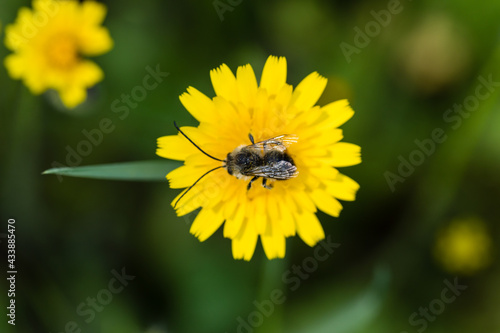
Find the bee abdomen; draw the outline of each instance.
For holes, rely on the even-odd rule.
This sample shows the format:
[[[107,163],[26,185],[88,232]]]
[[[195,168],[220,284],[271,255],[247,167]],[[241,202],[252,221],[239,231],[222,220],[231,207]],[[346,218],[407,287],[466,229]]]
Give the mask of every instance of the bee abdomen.
[[[295,166],[295,164],[292,158],[285,152],[276,151],[272,151],[265,154],[264,159],[264,164],[273,164],[278,163],[282,161],[284,161],[291,164],[291,165]]]

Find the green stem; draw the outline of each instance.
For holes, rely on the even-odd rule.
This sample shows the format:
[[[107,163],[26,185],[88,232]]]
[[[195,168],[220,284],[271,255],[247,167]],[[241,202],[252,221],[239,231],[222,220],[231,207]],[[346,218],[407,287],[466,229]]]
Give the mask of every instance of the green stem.
[[[261,306],[262,310],[257,309],[264,319],[263,324],[255,328],[255,333],[279,333],[284,332],[283,313],[284,315],[284,304],[275,304],[273,299],[277,293],[284,296],[286,293],[283,280],[283,275],[287,268],[288,259],[277,259],[271,260],[263,259],[262,272],[257,301]]]

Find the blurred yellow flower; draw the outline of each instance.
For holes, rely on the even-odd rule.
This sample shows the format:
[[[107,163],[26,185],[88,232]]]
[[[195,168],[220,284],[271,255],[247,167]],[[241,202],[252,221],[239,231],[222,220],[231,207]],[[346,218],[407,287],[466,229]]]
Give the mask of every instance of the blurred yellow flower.
[[[157,154],[162,157],[184,161],[184,165],[169,173],[167,177],[172,188],[186,188],[194,183],[209,170],[216,169],[200,179],[194,187],[185,189],[172,203],[178,215],[182,216],[202,207],[189,230],[202,241],[208,239],[224,222],[224,237],[232,239],[232,252],[235,259],[251,260],[259,235],[266,255],[269,259],[285,257],[285,238],[297,234],[311,247],[326,236],[316,214],[317,208],[332,216],[338,216],[342,208],[338,200],[354,200],[359,186],[353,179],[339,173],[335,167],[353,166],[361,162],[359,146],[342,142],[342,131],[338,128],[355,114],[345,99],[320,107],[315,105],[325,88],[327,80],[315,72],[307,76],[295,89],[286,83],[287,71],[286,59],[270,56],[265,64],[259,86],[251,65],[242,66],[237,69],[236,75],[224,64],[209,73],[216,95],[212,100],[191,86],[180,97],[182,104],[201,124],[197,127],[182,127],[181,131],[202,149],[219,160],[210,159],[201,152],[181,134],[159,138]],[[235,172],[229,164],[236,159],[252,168],[255,173]],[[252,144],[254,138],[254,155],[233,155],[231,160],[227,154]],[[281,162],[265,162],[265,154],[274,149],[280,150]],[[292,139],[287,144],[280,142],[282,134]],[[287,170],[284,177],[276,170],[282,168]],[[273,142],[261,143],[274,138]]]
[[[463,219],[455,220],[447,227],[439,232],[434,249],[434,254],[436,259],[448,272],[468,275],[473,274],[489,265],[492,259],[492,242],[484,223],[478,219],[474,218]]]
[[[94,56],[102,54],[110,50],[113,44],[107,29],[100,25],[104,19],[106,12],[106,6],[93,1],[85,1],[81,3],[71,0],[64,1],[48,0],[34,0],[32,4],[33,10],[24,7],[19,10],[15,23],[6,27],[5,45],[14,52],[5,58],[5,65],[11,77],[15,79],[21,79],[33,94],[40,94],[49,89],[54,89],[59,92],[60,98],[66,107],[72,108],[85,101],[88,89],[103,79],[103,72],[94,62],[84,59],[83,56]]]

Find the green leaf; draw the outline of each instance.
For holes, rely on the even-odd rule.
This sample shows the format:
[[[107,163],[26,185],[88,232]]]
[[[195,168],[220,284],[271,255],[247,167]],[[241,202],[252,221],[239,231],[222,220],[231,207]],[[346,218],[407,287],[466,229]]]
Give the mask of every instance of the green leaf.
[[[165,181],[166,174],[183,164],[179,161],[163,160],[150,160],[148,161],[140,161],[108,164],[72,167],[53,168],[45,171],[41,174],[52,174],[60,176],[66,176],[88,178],[114,180],[141,181]]]

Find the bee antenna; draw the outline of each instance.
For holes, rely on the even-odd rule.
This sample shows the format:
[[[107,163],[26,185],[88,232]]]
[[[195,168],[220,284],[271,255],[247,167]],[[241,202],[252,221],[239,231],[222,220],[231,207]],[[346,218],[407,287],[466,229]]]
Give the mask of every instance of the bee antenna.
[[[219,161],[224,162],[224,160],[219,159],[212,156],[204,151],[197,145],[184,133],[182,131],[177,125],[175,121],[174,120],[174,125],[177,130],[190,142],[199,150],[204,154],[209,157],[215,160]]]
[[[185,191],[176,201],[174,205],[174,209],[175,209],[178,203],[193,187],[204,177],[211,172],[223,167],[224,166],[219,166],[217,167],[212,169],[207,172],[200,177],[188,188]]]

